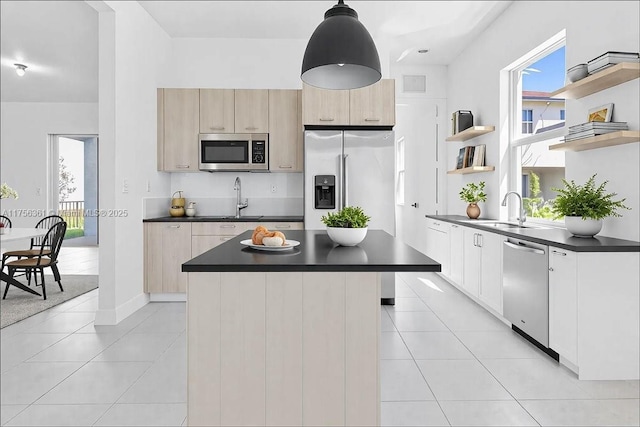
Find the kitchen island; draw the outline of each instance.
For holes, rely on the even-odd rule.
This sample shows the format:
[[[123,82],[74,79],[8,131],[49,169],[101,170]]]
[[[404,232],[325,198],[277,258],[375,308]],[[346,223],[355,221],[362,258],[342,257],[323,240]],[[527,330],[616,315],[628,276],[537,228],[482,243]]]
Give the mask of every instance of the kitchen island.
[[[356,247],[337,247],[323,231],[288,231],[286,239],[300,241],[300,246],[280,252],[267,252],[248,248],[239,242],[252,237],[249,231],[183,264],[182,270],[189,274],[187,294],[188,396],[188,425],[380,425],[379,339],[380,335],[380,275],[384,272],[411,271],[439,271],[441,265],[381,230],[369,230],[366,239]]]

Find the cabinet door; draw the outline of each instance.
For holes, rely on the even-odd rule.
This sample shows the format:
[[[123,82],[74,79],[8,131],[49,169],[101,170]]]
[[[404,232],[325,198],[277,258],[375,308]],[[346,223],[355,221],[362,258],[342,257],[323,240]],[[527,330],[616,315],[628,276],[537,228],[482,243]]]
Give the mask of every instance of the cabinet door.
[[[303,104],[303,125],[325,125],[329,126],[342,125],[349,125],[349,90],[326,90],[303,84],[302,102]]]
[[[449,232],[450,244],[449,246],[450,250],[450,275],[448,276],[456,285],[462,286],[463,271],[464,265],[463,249],[464,241],[464,228],[455,224],[451,224]]]
[[[163,235],[164,223],[144,223],[144,230],[144,291],[148,293],[162,293],[162,274],[163,270],[162,266],[163,260]]]
[[[235,133],[269,133],[269,101],[268,103],[269,91],[266,89],[262,90],[240,89],[235,89]]]
[[[479,299],[501,315],[503,314],[502,303],[502,242],[506,240],[504,236],[492,233],[483,232],[478,234],[478,244],[481,248],[480,268]]]
[[[161,223],[164,228],[162,231],[162,288],[162,293],[185,292],[188,278],[188,274],[181,271],[181,265],[192,258],[191,253],[191,223],[185,222],[179,224],[171,223]]]
[[[164,167],[163,171],[188,172],[198,172],[198,162],[199,104],[199,89],[164,89]]]
[[[350,125],[375,126],[395,126],[395,80],[391,79],[384,79],[372,85],[362,88],[350,90]]]
[[[303,172],[303,130],[301,120],[301,90],[269,90],[269,168],[271,172]]]
[[[233,89],[200,89],[200,133],[206,134],[209,133],[233,133],[235,124],[235,95]]]
[[[562,249],[550,247],[549,252],[549,347],[574,364],[578,365],[577,354],[577,265],[576,253]]]
[[[477,298],[479,294],[480,271],[481,259],[480,247],[478,246],[479,234],[476,230],[469,228],[465,228],[463,234],[464,238],[463,249],[464,265],[462,286],[467,292]]]
[[[441,264],[441,273],[448,277],[450,273],[449,262],[449,244],[448,227],[444,224],[437,222],[431,222],[427,229],[427,239],[426,243],[427,249],[427,255]]]

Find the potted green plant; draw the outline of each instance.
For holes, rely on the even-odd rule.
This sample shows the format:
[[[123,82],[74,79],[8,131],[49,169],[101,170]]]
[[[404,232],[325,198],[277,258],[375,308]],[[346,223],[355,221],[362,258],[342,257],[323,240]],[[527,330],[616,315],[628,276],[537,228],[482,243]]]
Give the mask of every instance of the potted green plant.
[[[480,215],[481,211],[477,203],[480,202],[485,202],[487,197],[486,193],[484,191],[486,182],[482,181],[478,184],[474,183],[469,183],[464,187],[462,189],[459,194],[461,199],[469,204],[466,210],[467,215],[471,219],[477,219]]]
[[[354,246],[358,244],[365,238],[367,231],[367,226],[370,219],[360,207],[354,207],[348,206],[335,213],[328,212],[326,216],[322,216],[321,220],[327,227],[327,232],[330,238],[336,243],[343,246]]]
[[[577,237],[592,237],[600,232],[602,228],[602,219],[608,217],[621,217],[617,209],[630,209],[622,203],[627,199],[613,200],[617,193],[607,193],[605,190],[608,180],[596,187],[595,179],[596,173],[587,180],[584,185],[577,185],[573,180],[569,182],[563,179],[564,189],[551,188],[558,193],[552,208],[556,220],[564,217],[567,230]]]

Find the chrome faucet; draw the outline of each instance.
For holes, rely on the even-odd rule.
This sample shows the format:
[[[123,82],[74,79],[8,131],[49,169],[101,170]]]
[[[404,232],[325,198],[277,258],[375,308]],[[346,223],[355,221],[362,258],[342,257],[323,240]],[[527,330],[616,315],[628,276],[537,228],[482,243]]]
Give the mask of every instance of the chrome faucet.
[[[235,218],[240,218],[240,213],[241,209],[248,207],[248,199],[245,199],[244,202],[241,202],[241,182],[240,177],[236,177],[234,185],[234,189],[237,193],[237,197],[236,208]]]
[[[509,194],[513,194],[517,196],[519,200],[519,212],[518,223],[521,228],[526,220],[526,212],[524,211],[522,198],[520,194],[518,192],[514,191],[510,191],[506,193],[502,202],[502,206],[507,206],[507,201]]]

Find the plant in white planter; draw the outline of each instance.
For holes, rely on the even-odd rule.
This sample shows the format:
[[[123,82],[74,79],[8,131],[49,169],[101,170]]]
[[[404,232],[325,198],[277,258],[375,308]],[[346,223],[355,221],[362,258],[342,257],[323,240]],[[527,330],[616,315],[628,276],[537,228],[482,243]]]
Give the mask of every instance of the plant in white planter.
[[[348,206],[336,213],[329,212],[326,216],[322,216],[321,220],[327,227],[327,232],[330,238],[336,243],[343,246],[354,246],[360,243],[365,238],[367,231],[367,227],[370,217],[366,215],[360,207],[352,207]]]
[[[592,237],[601,231],[602,225],[602,219],[608,217],[622,217],[616,210],[621,209],[630,209],[622,203],[627,199],[613,200],[617,193],[606,193],[605,188],[608,180],[596,187],[595,181],[596,173],[587,180],[584,185],[577,185],[574,181],[568,182],[563,179],[564,189],[551,188],[559,193],[553,204],[552,210],[556,219],[564,217],[567,230],[578,237]]]

